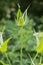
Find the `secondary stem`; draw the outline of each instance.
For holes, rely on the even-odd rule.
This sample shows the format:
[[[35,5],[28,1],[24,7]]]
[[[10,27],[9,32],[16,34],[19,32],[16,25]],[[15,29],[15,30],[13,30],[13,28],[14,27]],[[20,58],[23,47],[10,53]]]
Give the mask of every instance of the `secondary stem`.
[[[38,54],[37,52],[33,60],[34,62],[35,60],[38,55]]]
[[[11,63],[8,57],[7,53],[5,53],[7,60],[9,64],[10,65],[11,65]]]

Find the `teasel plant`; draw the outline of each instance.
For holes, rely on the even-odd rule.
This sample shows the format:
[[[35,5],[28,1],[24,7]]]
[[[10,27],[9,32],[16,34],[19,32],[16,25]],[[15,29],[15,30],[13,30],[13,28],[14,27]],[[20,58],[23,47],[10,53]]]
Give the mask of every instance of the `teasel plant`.
[[[23,27],[26,26],[27,22],[28,24],[27,19],[27,10],[29,9],[30,5],[28,6],[24,13],[21,12],[20,5],[18,3],[19,10],[18,8],[17,15],[16,23],[19,28],[20,37],[19,42],[20,40],[20,65],[24,65],[23,64],[22,60],[23,61],[22,57],[23,59]]]

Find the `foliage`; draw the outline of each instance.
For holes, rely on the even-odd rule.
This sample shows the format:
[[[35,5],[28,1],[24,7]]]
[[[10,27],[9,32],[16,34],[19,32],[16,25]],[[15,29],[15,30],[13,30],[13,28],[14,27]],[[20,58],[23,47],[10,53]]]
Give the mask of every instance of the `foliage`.
[[[0,65],[2,64],[5,65],[31,65],[29,64],[34,65],[43,65],[42,61],[43,63],[43,37],[42,38],[39,36],[43,36],[40,34],[39,33],[38,31],[39,37],[36,38],[40,41],[39,45],[37,45],[37,41],[35,37],[34,35],[33,37],[34,31],[34,26],[36,25],[36,28],[35,28],[36,30],[40,31],[41,30],[40,27],[41,27],[38,23],[38,29],[36,29],[37,28],[37,24],[36,21],[40,22],[38,21],[40,21],[43,22],[42,19],[43,21],[43,17],[42,16],[39,20],[39,17],[38,17],[33,14],[33,10],[31,10],[30,8],[29,12],[30,10],[29,15],[28,17],[27,13],[28,15],[27,9],[28,11],[28,6],[25,11],[24,10],[24,14],[19,7],[19,10],[18,8],[17,14],[15,11],[16,15],[15,20],[11,20],[4,18],[3,17],[1,21],[0,19],[0,24],[1,22],[0,27],[0,32],[3,32],[3,36],[2,36],[4,41],[5,41],[0,49],[1,53],[0,51]],[[32,3],[34,4],[32,6],[34,10],[34,7],[33,6],[37,4]],[[4,28],[5,26],[5,30]],[[9,38],[10,37],[12,38]]]

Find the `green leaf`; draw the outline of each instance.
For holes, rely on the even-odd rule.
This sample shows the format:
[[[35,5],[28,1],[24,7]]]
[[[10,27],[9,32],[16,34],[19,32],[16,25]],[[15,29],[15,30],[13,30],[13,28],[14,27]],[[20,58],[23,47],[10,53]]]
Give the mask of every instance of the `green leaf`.
[[[7,51],[8,45],[9,40],[10,42],[11,37],[7,39],[3,44],[0,49],[0,50],[2,53]]]
[[[37,65],[43,65],[43,63],[39,64]]]
[[[20,26],[24,26],[24,24],[25,24],[23,15],[20,9],[18,9],[17,16],[17,25]]]
[[[39,44],[36,48],[36,51],[39,53],[43,52],[43,37],[42,37]]]
[[[25,22],[24,24],[24,20],[21,16],[21,18],[19,18],[18,26],[24,26]]]
[[[20,9],[18,9],[17,15],[17,19],[18,21],[21,16],[22,18],[22,13]]]

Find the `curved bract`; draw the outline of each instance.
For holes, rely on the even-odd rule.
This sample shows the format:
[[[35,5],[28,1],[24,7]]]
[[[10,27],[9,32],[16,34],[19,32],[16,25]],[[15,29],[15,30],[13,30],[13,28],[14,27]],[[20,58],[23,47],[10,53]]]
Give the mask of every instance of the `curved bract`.
[[[7,51],[8,45],[9,40],[10,42],[11,37],[6,40],[5,41],[1,46],[0,51],[1,53],[2,51],[2,53]]]

